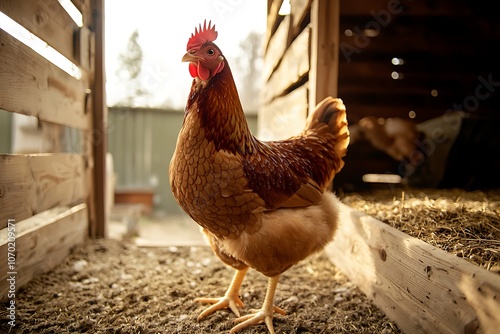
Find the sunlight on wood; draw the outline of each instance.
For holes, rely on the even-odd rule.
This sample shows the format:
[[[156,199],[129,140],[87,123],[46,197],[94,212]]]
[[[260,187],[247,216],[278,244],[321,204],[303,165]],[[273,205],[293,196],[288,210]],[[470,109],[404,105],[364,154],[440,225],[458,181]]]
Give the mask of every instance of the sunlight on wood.
[[[291,11],[291,7],[290,0],[284,0],[279,10],[278,14],[282,16],[290,15]]]
[[[81,13],[80,12],[71,1],[72,0],[58,0],[60,4],[63,8],[78,26],[81,27],[83,26],[83,17]]]
[[[0,28],[27,46],[71,76],[79,80],[82,76],[81,70],[72,62],[45,42],[27,30],[2,12],[0,12]]]
[[[399,175],[395,174],[367,174],[363,175],[362,180],[367,183],[386,183],[397,184],[401,183],[402,179]]]

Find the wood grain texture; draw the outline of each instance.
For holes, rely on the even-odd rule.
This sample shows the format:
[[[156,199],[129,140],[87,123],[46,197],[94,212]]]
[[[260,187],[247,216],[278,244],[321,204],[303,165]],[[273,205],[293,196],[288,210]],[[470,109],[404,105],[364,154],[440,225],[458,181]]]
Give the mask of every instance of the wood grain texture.
[[[105,237],[106,233],[105,229],[107,216],[106,213],[106,185],[109,180],[106,179],[106,155],[108,147],[107,129],[108,125],[108,110],[106,102],[106,88],[105,61],[104,57],[105,41],[104,25],[105,19],[104,0],[94,0],[92,3],[92,30],[95,35],[95,51],[93,54],[93,69],[94,75],[92,87],[92,99],[91,103],[92,115],[92,145],[93,173],[89,180],[91,183],[91,197],[92,201],[90,219],[90,232],[92,237]]]
[[[88,232],[88,212],[86,204],[80,204],[73,207],[57,207],[16,223],[15,238],[15,268],[8,270],[1,270],[0,275],[0,299],[6,298],[9,285],[4,283],[11,274],[7,274],[12,271],[16,273],[15,276],[16,290],[18,290],[36,276],[49,271],[64,260],[70,253],[72,248],[86,240]],[[2,269],[7,268],[7,255],[10,241],[6,229],[2,229],[0,233],[0,253],[4,256],[0,256],[0,265]]]
[[[311,7],[311,26],[312,30],[311,35],[311,69],[309,73],[310,90],[309,101],[309,112],[313,112],[314,108],[320,101],[329,96],[338,97],[338,78],[339,46],[339,23],[340,17],[339,4],[340,0],[313,0]]]
[[[266,88],[262,91],[263,93],[262,101],[267,104],[275,98],[286,94],[288,88],[297,83],[305,76],[307,75],[310,69],[309,47],[310,43],[310,29],[306,28],[301,33],[293,42],[285,52],[277,69],[272,74],[269,80],[266,84]]]
[[[79,65],[79,60],[74,53],[74,34],[78,27],[68,14],[61,6],[57,0],[19,0],[15,1],[7,0],[0,0],[0,10],[35,35],[46,42],[75,64]]]
[[[12,155],[2,154],[0,158],[0,205],[2,209],[0,213],[0,228],[5,228],[8,219],[14,219],[19,222],[36,214],[56,206],[67,205],[85,201],[88,193],[83,156],[76,154],[48,154],[26,155]]]
[[[90,130],[90,114],[85,112],[86,85],[84,81],[75,79],[2,30],[0,30],[0,86],[2,90],[0,97],[0,108],[11,112],[15,112],[38,117],[39,119],[65,125],[84,130]]]
[[[500,277],[486,270],[397,230],[367,215],[342,204],[339,228],[333,242],[327,246],[326,253],[334,264],[345,274],[406,333],[494,333],[500,326]],[[476,331],[477,326],[481,327]]]

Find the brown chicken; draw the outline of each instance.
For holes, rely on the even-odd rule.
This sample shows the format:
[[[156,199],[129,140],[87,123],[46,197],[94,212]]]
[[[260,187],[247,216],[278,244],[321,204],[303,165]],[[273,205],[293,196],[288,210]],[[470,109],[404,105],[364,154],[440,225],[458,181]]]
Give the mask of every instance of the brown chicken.
[[[274,313],[285,314],[283,310],[274,305],[274,297],[280,274],[313,253],[321,250],[333,237],[338,218],[337,198],[327,190],[335,175],[342,167],[349,139],[345,109],[341,99],[327,98],[320,103],[309,117],[302,133],[286,140],[265,142],[257,140],[249,130],[228,63],[219,48],[213,43],[217,36],[214,25],[204,23],[192,35],[187,44],[187,52],[181,60],[189,63],[189,72],[194,78],[188,99],[183,123],[169,170],[171,189],[180,206],[199,224],[214,252],[223,262],[237,270],[225,296],[218,298],[198,298],[197,301],[214,304],[199,314],[198,320],[218,310],[228,308],[233,311],[239,324],[232,328],[230,334],[252,325],[265,322],[270,333],[274,333],[272,321]],[[261,309],[250,314],[240,317],[239,307],[245,307],[239,296],[240,287],[249,266],[269,277],[267,293]]]

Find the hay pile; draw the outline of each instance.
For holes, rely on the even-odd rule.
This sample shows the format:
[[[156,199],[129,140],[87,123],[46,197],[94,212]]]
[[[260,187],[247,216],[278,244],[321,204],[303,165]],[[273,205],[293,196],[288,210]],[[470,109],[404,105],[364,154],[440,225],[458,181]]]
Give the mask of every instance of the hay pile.
[[[438,190],[434,189],[416,190],[400,190],[388,189],[375,191],[368,193],[349,194],[342,198],[344,203],[358,210],[368,214],[411,236],[415,237],[491,271],[500,273],[500,191],[480,191],[468,192],[461,190]]]

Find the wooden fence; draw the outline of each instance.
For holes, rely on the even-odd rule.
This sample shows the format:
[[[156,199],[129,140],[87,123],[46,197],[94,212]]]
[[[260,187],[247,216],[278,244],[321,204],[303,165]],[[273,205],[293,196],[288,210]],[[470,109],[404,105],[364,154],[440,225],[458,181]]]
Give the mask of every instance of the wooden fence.
[[[104,188],[106,138],[105,134],[106,110],[104,98],[103,43],[103,0],[71,0],[82,16],[82,22],[77,24],[57,0],[20,0],[16,1],[0,0],[0,10],[6,21],[18,23],[9,25],[18,28],[19,24],[30,32],[16,37],[12,31],[0,30],[0,108],[6,111],[35,117],[40,121],[67,126],[81,131],[83,139],[81,153],[61,153],[11,154],[0,151],[0,265],[0,296],[5,299],[8,289],[13,289],[6,281],[7,276],[16,275],[15,288],[18,289],[35,275],[48,271],[61,262],[75,245],[84,241],[89,234],[94,237],[104,236],[105,217]],[[34,35],[59,53],[78,70],[73,76],[35,51],[22,37],[29,40]]]

